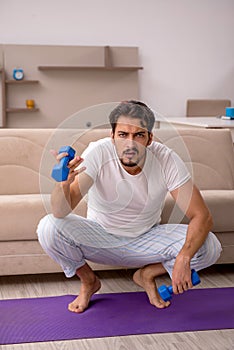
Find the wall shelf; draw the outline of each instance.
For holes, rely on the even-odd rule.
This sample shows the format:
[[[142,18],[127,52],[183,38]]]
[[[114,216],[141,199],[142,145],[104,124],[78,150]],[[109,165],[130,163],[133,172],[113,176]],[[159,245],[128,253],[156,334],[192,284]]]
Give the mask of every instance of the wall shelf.
[[[39,111],[39,108],[8,108],[7,107],[6,112],[11,113],[19,113],[23,112],[30,113]]]
[[[0,45],[4,66],[0,65],[0,127],[20,128],[35,127],[42,127],[51,128],[65,122],[67,118],[77,111],[84,110],[88,107],[111,103],[128,99],[138,99],[139,91],[139,72],[143,69],[138,58],[138,47],[118,46],[78,46],[70,45],[66,46],[60,45]],[[94,126],[107,123],[107,117],[110,108],[106,105],[106,110],[97,115],[87,111],[88,115],[77,119],[77,126],[86,128],[89,121]],[[13,67],[22,67],[25,73],[23,80],[14,80],[13,75]],[[27,99],[35,100],[35,107],[31,109],[27,108]]]
[[[99,66],[91,65],[79,65],[75,66],[69,65],[40,65],[38,66],[38,70],[44,71],[55,70],[66,70],[64,71],[73,70],[97,70],[106,71],[104,70],[111,71],[131,71],[142,70],[143,68],[144,67],[131,65],[125,66],[117,66],[113,65],[112,61],[111,50],[110,46],[105,46],[103,47],[104,51],[104,65],[97,65]]]
[[[39,83],[39,80],[18,80],[20,81],[14,80],[6,80],[5,83],[8,84],[13,84],[17,85],[30,84]]]
[[[4,111],[3,111],[5,119],[3,124],[3,128],[5,126],[6,122],[6,114],[9,113],[33,113],[39,111],[39,108],[24,108],[6,107],[7,105],[7,88],[5,88],[4,95]],[[4,79],[4,83],[3,81],[4,86],[11,85],[15,86],[19,85],[20,86],[39,83],[39,80],[26,79],[20,80],[8,79]]]
[[[49,65],[51,66],[38,66],[38,70],[44,71],[55,70],[62,70],[66,71],[71,70],[89,70],[114,71],[131,71],[140,70],[144,68],[142,67],[135,67],[131,66],[127,67],[114,67],[96,66],[56,66]]]

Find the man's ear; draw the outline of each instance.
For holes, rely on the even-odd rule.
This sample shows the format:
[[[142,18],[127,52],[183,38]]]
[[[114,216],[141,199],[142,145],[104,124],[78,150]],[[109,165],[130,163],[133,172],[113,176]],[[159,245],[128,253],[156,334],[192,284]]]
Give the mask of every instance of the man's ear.
[[[152,143],[153,139],[153,133],[149,133],[149,138],[147,146],[148,146]]]
[[[111,129],[110,135],[112,143],[114,143],[114,134],[112,130]]]

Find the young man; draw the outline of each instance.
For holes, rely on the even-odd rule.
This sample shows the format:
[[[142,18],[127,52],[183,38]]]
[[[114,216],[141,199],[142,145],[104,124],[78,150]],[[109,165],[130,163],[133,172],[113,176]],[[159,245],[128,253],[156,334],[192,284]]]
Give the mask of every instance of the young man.
[[[182,293],[192,287],[191,278],[191,268],[199,270],[216,262],[221,252],[221,246],[214,234],[210,232],[212,225],[212,218],[197,188],[193,184],[189,173],[181,159],[169,148],[153,140],[152,130],[155,120],[153,112],[143,102],[127,101],[119,104],[111,113],[109,117],[112,130],[110,138],[106,138],[90,144],[82,156],[75,157],[69,164],[70,172],[67,180],[56,184],[51,197],[52,213],[41,220],[38,227],[38,238],[43,248],[54,260],[60,264],[66,276],[71,277],[76,274],[81,280],[80,294],[68,307],[70,311],[81,313],[88,307],[91,296],[101,288],[100,281],[86,262],[86,260],[104,264],[138,268],[133,276],[133,281],[145,289],[151,304],[159,308],[166,308],[171,303],[162,300],[158,294],[155,282],[156,277],[167,272],[171,276],[174,293]],[[168,191],[189,219],[189,225],[175,224],[160,225],[160,218],[165,197]],[[70,213],[76,206],[88,192],[88,213],[86,218]],[[59,162],[66,154],[56,154],[56,158]]]

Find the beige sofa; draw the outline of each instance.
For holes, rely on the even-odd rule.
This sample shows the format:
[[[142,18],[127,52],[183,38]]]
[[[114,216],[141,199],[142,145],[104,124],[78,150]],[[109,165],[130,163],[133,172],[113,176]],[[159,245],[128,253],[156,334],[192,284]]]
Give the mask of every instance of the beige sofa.
[[[37,240],[36,228],[40,218],[50,211],[49,197],[54,184],[50,176],[51,169],[54,163],[54,159],[49,151],[51,149],[57,149],[62,145],[72,144],[79,154],[85,149],[89,142],[109,135],[110,131],[106,129],[86,130],[17,129],[0,129],[0,211],[1,215],[0,226],[0,275],[28,274],[57,272],[61,271],[59,266],[52,261],[42,250]],[[180,130],[180,134],[174,130],[163,130],[155,129],[154,133],[157,138],[179,153],[191,172],[195,182],[202,192],[204,198],[213,215],[214,223],[213,230],[222,243],[223,251],[218,263],[234,263],[234,159],[232,139],[229,130],[209,130],[202,129]],[[162,222],[178,222],[186,220],[181,213],[174,205],[173,199],[168,195],[162,215]],[[86,204],[85,200],[75,209],[76,213],[85,216],[86,212]],[[94,270],[112,268],[111,266],[106,266],[91,264]]]

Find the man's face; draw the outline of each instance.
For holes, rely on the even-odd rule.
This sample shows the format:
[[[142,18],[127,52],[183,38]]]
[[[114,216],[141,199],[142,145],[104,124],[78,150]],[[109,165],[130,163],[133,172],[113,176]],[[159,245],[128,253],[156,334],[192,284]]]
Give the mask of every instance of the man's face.
[[[139,173],[144,165],[146,148],[152,141],[152,134],[149,135],[147,129],[142,126],[140,119],[123,116],[120,116],[116,126],[115,133],[111,135],[116,148],[117,154],[125,170],[132,174]]]

